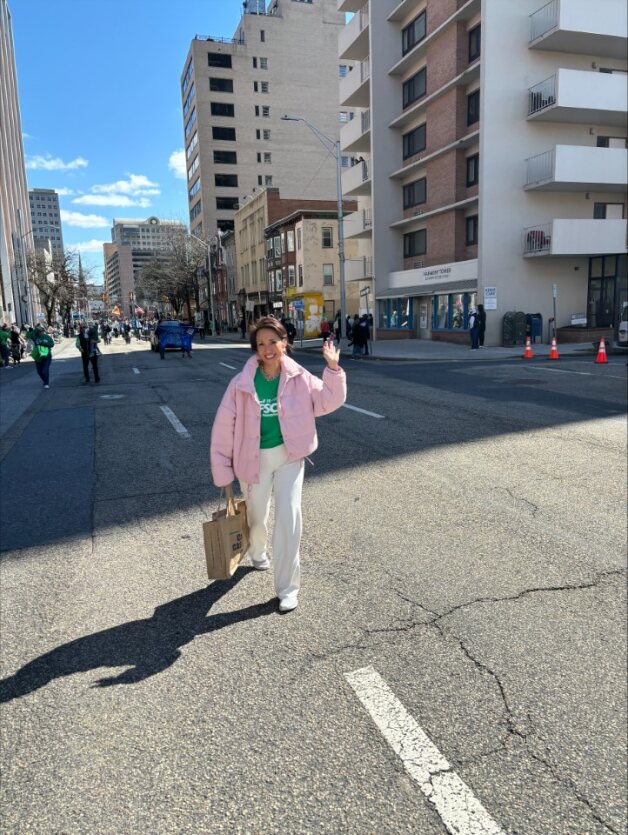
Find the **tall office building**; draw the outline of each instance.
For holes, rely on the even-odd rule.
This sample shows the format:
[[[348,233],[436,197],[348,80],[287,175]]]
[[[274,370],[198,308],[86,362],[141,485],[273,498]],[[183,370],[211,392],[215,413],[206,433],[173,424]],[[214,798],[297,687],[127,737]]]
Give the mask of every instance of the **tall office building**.
[[[161,220],[154,216],[144,219],[122,218],[114,218],[111,232],[112,242],[103,244],[105,273],[105,292],[110,302],[119,304],[124,315],[133,315],[131,298],[135,297],[137,280],[141,269],[155,259],[164,255],[173,236],[185,234],[185,227],[181,222],[173,220]]]
[[[46,249],[51,255],[63,253],[64,249],[60,213],[59,198],[57,193],[52,189],[29,189],[30,223],[33,234],[35,249],[39,250]]]
[[[263,0],[248,1],[233,38],[194,37],[182,71],[181,86],[191,232],[210,236],[234,227],[234,212],[243,199],[265,187],[281,188],[282,196],[309,199],[333,199],[336,195],[336,171],[334,159],[305,124],[281,120],[285,114],[302,116],[333,141],[338,139],[340,114],[337,102],[339,75],[337,41],[346,17],[337,8],[337,0],[272,0],[266,11]]]
[[[0,321],[32,322],[39,307],[37,293],[28,280],[27,261],[28,253],[33,249],[33,240],[31,232],[18,91],[10,11],[6,0],[0,0]]]
[[[354,114],[340,131],[343,154],[361,154],[363,161],[343,174],[343,195],[358,198],[360,210],[346,220],[346,235],[358,240],[368,268],[354,278],[375,287],[378,338],[408,336],[455,341],[467,340],[469,308],[483,302],[487,310],[487,344],[501,344],[506,312],[542,313],[544,338],[556,299],[556,317],[562,339],[585,340],[616,327],[628,298],[626,243],[626,51],[627,43],[625,3],[619,0],[583,3],[578,0],[406,0],[391,3],[339,0],[339,10],[354,13],[339,37],[339,59],[358,63],[341,82],[340,105]]]

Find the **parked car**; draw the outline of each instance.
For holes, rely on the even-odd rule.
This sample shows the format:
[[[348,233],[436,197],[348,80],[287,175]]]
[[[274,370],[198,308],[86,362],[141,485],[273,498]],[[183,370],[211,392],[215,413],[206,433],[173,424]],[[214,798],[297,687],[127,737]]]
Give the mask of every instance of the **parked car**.
[[[628,347],[628,302],[624,302],[620,319],[618,333],[618,344],[622,347]]]
[[[186,333],[189,326],[177,320],[162,320],[150,334],[150,343],[152,351],[159,351],[160,346],[160,342],[163,338],[164,344],[164,348],[166,351],[170,350],[183,351],[184,349],[182,338]]]

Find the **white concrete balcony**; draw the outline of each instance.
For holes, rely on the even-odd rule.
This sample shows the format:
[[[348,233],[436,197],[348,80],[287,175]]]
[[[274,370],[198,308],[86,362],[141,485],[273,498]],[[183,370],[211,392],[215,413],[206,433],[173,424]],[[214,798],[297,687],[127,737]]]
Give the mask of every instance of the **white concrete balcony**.
[[[340,131],[340,138],[341,148],[344,152],[353,153],[370,153],[370,110],[366,109],[360,113],[355,115],[353,119],[343,125]]]
[[[528,120],[563,122],[578,124],[601,124],[607,126],[624,127],[626,122],[626,103],[628,92],[627,75],[623,73],[604,73],[593,71],[574,70],[561,68],[556,74],[530,88],[528,92]]]
[[[368,57],[369,53],[369,6],[367,2],[341,30],[338,41],[339,58],[342,60],[362,60]]]
[[[530,48],[589,55],[620,59],[625,58],[628,33],[625,0],[556,0],[552,0],[530,16]]]
[[[530,158],[526,160],[526,190],[577,192],[597,191],[614,192],[625,192],[628,179],[628,150],[617,148],[602,148],[585,146],[557,145],[554,149]]]
[[[345,262],[345,277],[346,281],[360,281],[373,278],[373,259],[369,256],[362,256],[364,257],[350,259]]]
[[[340,104],[346,106],[367,108],[370,104],[370,61],[367,59],[354,66],[340,82],[339,86]]]
[[[370,161],[363,161],[349,168],[344,169],[342,173],[342,192],[345,197],[349,197],[365,195],[369,194],[371,190],[371,165]]]
[[[365,5],[366,0],[338,0],[337,9],[341,12],[348,13],[357,12],[361,7]]]
[[[372,209],[365,209],[347,215],[344,219],[344,233],[346,238],[360,238],[369,237],[372,233]]]
[[[594,220],[589,219],[555,219],[547,223],[542,223],[525,229],[523,237],[523,257],[554,256],[589,256],[626,253],[627,220],[617,219]]]

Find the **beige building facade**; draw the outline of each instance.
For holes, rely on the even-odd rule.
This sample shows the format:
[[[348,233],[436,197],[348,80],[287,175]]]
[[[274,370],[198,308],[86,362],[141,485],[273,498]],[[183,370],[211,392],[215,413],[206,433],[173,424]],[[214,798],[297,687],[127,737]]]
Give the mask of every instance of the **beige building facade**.
[[[336,194],[336,173],[333,160],[314,134],[303,124],[282,120],[283,114],[303,116],[333,141],[338,140],[340,125],[337,98],[340,72],[336,44],[344,23],[344,15],[337,9],[337,0],[318,0],[314,3],[274,0],[264,9],[264,3],[245,3],[243,14],[233,38],[196,37],[191,44],[181,79],[181,91],[191,232],[202,237],[234,228],[234,214],[245,199],[265,188],[280,188],[285,198],[305,195],[310,199],[333,199]]]
[[[341,83],[340,104],[354,115],[341,129],[341,146],[345,154],[360,155],[362,161],[343,173],[343,194],[359,200],[359,211],[347,219],[347,237],[357,241],[364,261],[361,283],[373,283],[377,300],[376,331],[377,338],[414,337],[467,342],[470,307],[484,303],[487,316],[487,344],[500,345],[507,336],[503,317],[512,311],[541,315],[545,340],[556,297],[556,321],[561,339],[588,339],[601,333],[617,335],[619,318],[628,300],[626,268],[626,13],[622,0],[601,0],[594,4],[573,0],[517,0],[408,0],[386,3],[340,0],[339,10],[354,13],[339,38],[339,59],[357,64]]]
[[[6,0],[0,0],[0,322],[32,323],[40,309],[36,290],[29,281],[27,266],[28,255],[33,249],[33,238],[31,229],[17,78],[14,51],[11,14]]]
[[[33,233],[35,250],[41,250],[45,249],[53,255],[63,255],[64,248],[60,210],[59,197],[55,189],[30,189],[28,193],[29,199],[29,207],[30,227]]]

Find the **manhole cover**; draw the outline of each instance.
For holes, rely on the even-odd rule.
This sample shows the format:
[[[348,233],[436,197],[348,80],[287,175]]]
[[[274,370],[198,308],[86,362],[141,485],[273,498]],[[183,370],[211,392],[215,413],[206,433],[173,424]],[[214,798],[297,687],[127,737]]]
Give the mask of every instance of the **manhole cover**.
[[[106,395],[101,395],[101,399],[107,399],[112,400],[121,399],[125,396],[124,395],[118,394],[110,394]]]

